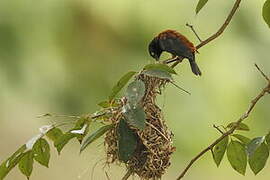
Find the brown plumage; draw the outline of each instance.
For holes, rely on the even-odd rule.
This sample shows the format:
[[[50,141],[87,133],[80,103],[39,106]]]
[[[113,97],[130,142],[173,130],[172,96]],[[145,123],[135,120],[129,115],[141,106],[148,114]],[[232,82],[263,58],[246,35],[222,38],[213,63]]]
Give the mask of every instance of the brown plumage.
[[[192,71],[195,75],[201,75],[201,72],[198,66],[195,61],[195,54],[197,50],[193,43],[186,38],[185,36],[178,32],[174,30],[167,30],[160,33],[153,39],[149,45],[149,52],[151,56],[157,60],[159,60],[160,56],[164,50],[165,51],[168,52],[172,54],[172,56],[176,56],[188,59],[190,63]]]

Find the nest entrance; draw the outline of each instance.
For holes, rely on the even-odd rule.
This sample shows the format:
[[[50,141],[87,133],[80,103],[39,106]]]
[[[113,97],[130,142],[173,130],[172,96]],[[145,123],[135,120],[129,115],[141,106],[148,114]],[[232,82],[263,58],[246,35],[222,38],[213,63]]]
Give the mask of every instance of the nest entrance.
[[[135,128],[130,127],[137,137],[137,146],[135,151],[130,159],[125,163],[128,169],[134,174],[136,174],[142,179],[148,180],[149,179],[160,179],[170,165],[170,158],[171,154],[175,151],[175,147],[172,144],[172,133],[168,128],[165,122],[164,118],[162,114],[162,110],[157,106],[156,101],[157,94],[161,94],[162,90],[166,85],[170,81],[168,80],[149,76],[142,73],[135,78],[142,81],[143,81],[145,85],[145,93],[142,99],[141,103],[145,112],[146,116],[146,125],[144,130],[139,130]],[[119,111],[116,111],[110,119],[115,126],[107,132],[105,139],[105,143],[107,158],[107,163],[119,163],[118,140],[118,136],[117,129],[120,121],[123,117],[122,111],[120,107]]]

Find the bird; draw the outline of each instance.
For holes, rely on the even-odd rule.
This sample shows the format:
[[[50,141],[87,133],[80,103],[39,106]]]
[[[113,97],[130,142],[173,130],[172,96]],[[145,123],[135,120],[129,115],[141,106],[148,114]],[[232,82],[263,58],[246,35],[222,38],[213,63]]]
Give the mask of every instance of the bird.
[[[186,38],[185,36],[178,32],[174,30],[166,30],[156,35],[153,39],[149,44],[148,49],[149,53],[152,57],[158,61],[159,61],[161,55],[163,51],[165,51],[171,53],[173,58],[177,56],[177,57],[182,58],[187,58],[189,61],[191,68],[192,72],[196,75],[201,75],[202,74],[195,60],[195,54],[197,50],[193,43]]]

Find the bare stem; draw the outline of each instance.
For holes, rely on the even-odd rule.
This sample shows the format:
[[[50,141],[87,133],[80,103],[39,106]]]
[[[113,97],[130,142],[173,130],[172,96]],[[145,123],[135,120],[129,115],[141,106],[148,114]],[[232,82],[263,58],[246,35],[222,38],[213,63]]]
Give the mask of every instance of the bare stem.
[[[228,16],[223,24],[216,33],[211,36],[205,40],[200,43],[196,48],[198,49],[207,44],[221,35],[229,24],[231,22],[232,18],[237,10],[241,2],[241,0],[236,0],[236,2],[235,2],[233,7]]]
[[[122,179],[123,180],[127,180],[132,174],[133,173],[131,169],[130,168]]]
[[[186,27],[187,25],[192,31],[200,42],[202,42],[202,41],[198,34],[195,30],[192,24],[191,26],[190,24],[186,23]]]
[[[239,127],[240,123],[248,117],[254,108],[257,103],[268,91],[269,94],[270,90],[270,81],[268,81],[268,83],[266,87],[253,99],[252,100],[248,108],[236,122],[232,128],[224,133],[217,139],[211,144],[203,150],[191,160],[184,170],[181,173],[177,179],[178,180],[182,179],[185,175],[187,172],[196,161],[207,152],[210,150],[221,141],[226,137],[230,135]],[[255,65],[257,68],[263,75],[266,79],[268,79],[270,78],[266,76],[265,73],[262,72],[259,67]]]
[[[223,131],[218,127],[220,126],[216,126],[214,123],[213,127],[218,130],[222,135],[223,133]]]
[[[270,82],[270,80],[266,74],[261,70],[259,66],[255,63],[255,66],[265,79],[269,82]]]

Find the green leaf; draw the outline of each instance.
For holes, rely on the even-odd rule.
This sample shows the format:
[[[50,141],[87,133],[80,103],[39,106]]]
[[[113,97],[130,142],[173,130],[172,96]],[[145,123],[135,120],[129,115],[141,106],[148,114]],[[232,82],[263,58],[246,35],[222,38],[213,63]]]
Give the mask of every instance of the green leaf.
[[[149,64],[144,67],[144,70],[158,70],[172,74],[177,74],[174,69],[169,66],[165,64],[161,64],[159,63],[157,64]]]
[[[131,107],[127,104],[128,105],[123,106],[123,114],[128,124],[132,126],[141,130],[143,130],[145,128],[146,120],[146,115],[144,111],[143,107],[139,106],[135,107]]]
[[[215,146],[212,152],[213,158],[217,166],[219,166],[223,158],[226,151],[227,146],[229,141],[229,137],[227,136],[216,145]]]
[[[268,0],[264,3],[262,13],[263,18],[268,25],[270,29],[270,0]]]
[[[257,137],[251,140],[249,144],[248,142],[247,148],[247,152],[250,157],[262,143],[263,143],[265,139],[264,135],[263,137]]]
[[[16,166],[24,155],[24,151],[26,150],[26,145],[21,146],[15,153],[13,153],[11,157],[10,157],[0,165],[0,180],[4,179],[7,174]]]
[[[199,1],[196,7],[196,14],[198,14],[201,9],[205,6],[208,1],[209,0],[199,0]]]
[[[111,93],[109,97],[109,101],[110,101],[115,98],[115,97],[128,82],[136,73],[137,72],[131,71],[127,73],[122,77],[121,78],[113,88]]]
[[[124,162],[126,163],[133,155],[137,146],[137,137],[135,133],[130,129],[128,125],[125,121],[124,119],[121,119],[119,123],[118,132],[118,146],[119,160]]]
[[[46,136],[51,140],[54,142],[60,137],[64,134],[63,133],[61,129],[55,127],[53,128],[46,133]]]
[[[249,164],[251,169],[254,173],[255,175],[259,173],[265,166],[267,160],[269,156],[269,151],[267,145],[263,142],[255,151],[250,157],[249,155]]]
[[[82,144],[80,149],[80,153],[81,152],[90,144],[100,137],[113,127],[113,125],[107,125],[103,126],[96,131],[94,132],[88,137],[87,138]]]
[[[236,130],[248,131],[251,129],[248,127],[249,126],[243,123],[240,123],[238,127],[237,126]],[[235,122],[233,122],[229,124],[228,123],[227,128],[231,128],[235,126],[237,123]]]
[[[38,140],[37,140],[33,147],[34,159],[42,165],[46,166],[47,167],[48,167],[50,156],[50,147],[48,143],[45,139],[41,138]]]
[[[33,168],[33,152],[31,151],[29,151],[25,153],[24,154],[19,163],[19,168],[22,173],[29,179],[30,176],[32,172]]]
[[[269,148],[270,151],[270,131],[265,137],[266,142]]]
[[[173,79],[172,80],[172,75],[168,72],[160,70],[154,69],[150,69],[152,70],[147,70],[143,71],[143,74],[148,75],[146,76],[156,77],[158,78],[167,80],[172,81]]]
[[[145,91],[145,85],[143,81],[139,80],[136,80],[134,81],[128,85],[125,95],[125,97],[126,97],[129,104],[133,107],[135,106],[140,102],[144,95]]]
[[[244,144],[247,145],[251,140],[251,139],[242,135],[238,134],[233,134],[232,136],[236,138]]]
[[[240,174],[245,175],[247,163],[247,157],[245,149],[245,146],[241,143],[237,141],[231,141],[228,146],[227,149],[227,157],[233,169],[240,173]]]
[[[66,144],[72,139],[76,137],[76,135],[69,132],[68,132],[64,134],[58,138],[56,140],[54,143],[54,145],[56,148],[58,152],[59,155],[60,153]]]

